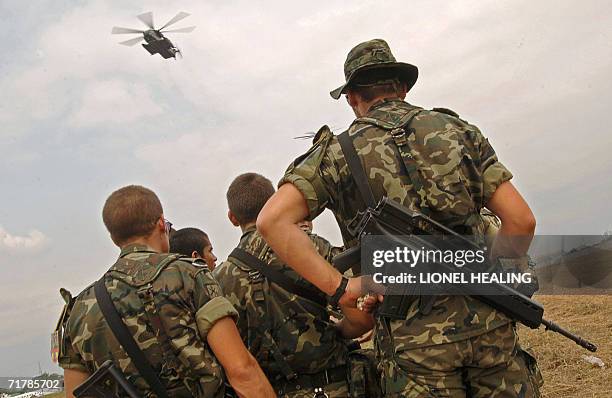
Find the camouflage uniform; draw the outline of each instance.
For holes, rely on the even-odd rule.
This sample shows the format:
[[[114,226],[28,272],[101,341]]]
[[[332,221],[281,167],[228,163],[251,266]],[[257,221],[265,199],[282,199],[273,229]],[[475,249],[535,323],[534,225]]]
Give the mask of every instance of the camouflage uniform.
[[[367,175],[374,196],[379,199],[385,196],[413,210],[427,212],[432,218],[462,233],[484,238],[485,223],[479,213],[500,184],[511,179],[512,175],[498,160],[493,148],[476,127],[464,121],[448,110],[428,111],[399,100],[384,100],[373,105],[366,116],[355,120],[348,130]],[[500,397],[531,397],[539,395],[535,371],[528,374],[527,369],[535,369],[535,361],[520,350],[514,325],[505,315],[470,297],[440,296],[427,316],[418,312],[418,300],[412,306],[405,321],[390,321],[378,318],[375,330],[375,342],[381,358],[380,366],[383,373],[382,386],[386,396],[431,397]],[[311,220],[327,208],[334,212],[347,247],[356,243],[348,228],[358,219],[358,211],[365,207],[348,168],[337,138],[325,125],[317,132],[312,149],[292,163],[279,184],[291,183],[305,196]],[[377,40],[358,45],[350,54],[344,69],[374,64],[386,56],[389,65],[395,62],[385,41]],[[392,131],[412,114],[411,134],[407,134],[407,156],[415,162],[412,169],[402,162]],[[340,96],[342,86],[331,95]],[[354,73],[346,70],[347,81]]]
[[[286,386],[283,365],[274,359],[273,350],[280,352],[290,370],[300,377],[320,373],[326,370],[339,369],[340,372],[346,372],[347,344],[338,333],[337,329],[330,320],[328,309],[314,302],[296,295],[276,285],[259,278],[259,274],[247,265],[230,256],[226,261],[214,270],[215,279],[219,281],[225,295],[238,311],[239,315],[237,325],[245,344],[257,360],[279,395],[285,397],[313,397],[315,387],[323,387],[325,392],[331,397],[347,397],[348,393],[346,380],[324,385],[300,386],[299,390]],[[238,247],[257,257],[298,283],[308,287],[313,286],[296,274],[292,269],[281,263],[253,226],[245,230],[240,240]],[[310,236],[320,254],[329,259],[339,252],[339,248],[334,248],[327,240],[315,235]]]
[[[104,276],[107,289],[118,311],[140,347],[172,397],[222,397],[224,393],[224,376],[222,368],[207,345],[206,336],[216,321],[227,316],[237,316],[236,310],[222,295],[219,286],[203,262],[199,264],[179,255],[155,253],[145,246],[131,245],[123,249],[118,260]],[[74,369],[92,374],[104,362],[109,359],[118,364],[130,382],[148,397],[154,395],[110,330],[97,304],[92,284],[73,299],[64,291],[67,306],[60,324],[64,334],[60,338],[59,364],[65,369]]]
[[[501,220],[487,208],[483,208],[480,213],[484,223],[484,230],[485,242],[488,248],[492,247],[493,243],[498,232],[501,227]]]

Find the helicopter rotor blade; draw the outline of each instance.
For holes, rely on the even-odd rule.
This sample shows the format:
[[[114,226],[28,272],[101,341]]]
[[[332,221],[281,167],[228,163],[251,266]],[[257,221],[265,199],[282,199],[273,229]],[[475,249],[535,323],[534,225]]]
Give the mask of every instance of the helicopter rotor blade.
[[[127,46],[133,46],[144,40],[144,38],[142,37],[138,37],[133,39],[132,39],[121,42],[119,44]]]
[[[193,31],[196,27],[197,26],[191,26],[189,27],[182,28],[176,29],[163,31],[163,33],[189,33]]]
[[[179,12],[178,14],[171,19],[164,25],[159,29],[160,31],[166,27],[179,21],[191,15],[191,14],[184,12]]]
[[[112,34],[123,34],[144,33],[144,31],[135,29],[119,27],[113,27],[111,33]]]
[[[148,13],[144,13],[137,16],[138,19],[151,29],[155,29],[154,26],[153,16],[152,12],[146,12]]]

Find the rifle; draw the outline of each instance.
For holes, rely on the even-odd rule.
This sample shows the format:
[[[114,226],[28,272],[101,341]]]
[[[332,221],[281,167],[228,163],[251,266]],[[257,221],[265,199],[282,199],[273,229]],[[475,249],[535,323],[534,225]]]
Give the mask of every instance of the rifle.
[[[476,243],[419,212],[413,211],[392,200],[384,197],[374,208],[368,207],[362,212],[358,223],[350,232],[361,240],[366,235],[380,235],[390,238],[397,244],[414,250],[431,249],[440,249],[418,235],[438,235],[451,238],[443,240],[453,247],[458,248],[456,242],[460,242],[462,247],[479,248]],[[479,285],[477,290],[474,285],[452,285],[453,294],[471,296],[505,314],[512,319],[534,329],[544,325],[546,329],[560,334],[593,353],[598,349],[594,344],[572,333],[555,323],[543,318],[544,309],[542,305],[512,288],[500,283],[491,283],[484,286],[486,290],[483,294],[483,285]],[[410,290],[406,289],[401,296],[386,296],[377,315],[397,319],[405,319],[408,309],[416,299],[421,299],[419,309],[425,314],[431,309],[435,296],[424,297],[420,295],[418,286],[411,286]],[[334,257],[333,262],[337,267],[360,262],[361,255],[358,245]],[[457,268],[450,264],[440,263],[433,264],[442,271],[456,272]],[[475,272],[466,265],[464,270]]]
[[[86,380],[76,388],[73,393],[75,397],[79,398],[83,397],[106,398],[118,398],[119,396],[108,387],[108,380],[112,381],[126,393],[131,398],[141,398],[141,396],[135,388],[127,379],[121,370],[117,368],[111,360],[107,360]]]

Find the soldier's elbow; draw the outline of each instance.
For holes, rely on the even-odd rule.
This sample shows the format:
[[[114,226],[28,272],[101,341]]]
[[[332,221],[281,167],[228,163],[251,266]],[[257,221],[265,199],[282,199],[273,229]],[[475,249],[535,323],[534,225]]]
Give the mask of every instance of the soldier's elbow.
[[[266,208],[264,207],[258,216],[256,222],[256,227],[258,231],[261,235],[265,237],[269,236],[270,231],[274,230],[274,226],[277,221],[273,215],[270,211],[266,211]]]
[[[502,218],[502,227],[508,231],[512,231],[513,234],[518,235],[531,235],[534,233],[536,226],[536,220],[534,215],[530,209],[526,209],[526,210],[512,214],[511,217]]]
[[[528,235],[533,234],[535,230],[536,226],[536,220],[534,214],[528,209],[522,212],[515,217],[514,223],[518,231],[523,234]]]
[[[247,354],[249,355],[239,356],[232,361],[231,366],[227,367],[224,369],[229,381],[231,385],[237,384],[241,385],[253,381],[258,372],[259,366],[253,355]]]
[[[532,234],[535,232],[536,226],[536,219],[534,215],[531,211],[528,212],[530,213],[526,215],[524,221],[524,225],[528,233]]]

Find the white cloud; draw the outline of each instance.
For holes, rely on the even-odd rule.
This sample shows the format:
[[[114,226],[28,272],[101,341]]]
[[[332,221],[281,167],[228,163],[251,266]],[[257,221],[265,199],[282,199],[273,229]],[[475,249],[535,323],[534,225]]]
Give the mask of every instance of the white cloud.
[[[48,243],[48,238],[41,232],[37,230],[33,230],[24,236],[14,235],[5,230],[1,225],[0,227],[0,249],[6,249],[18,251],[25,251],[38,250],[44,247]]]

